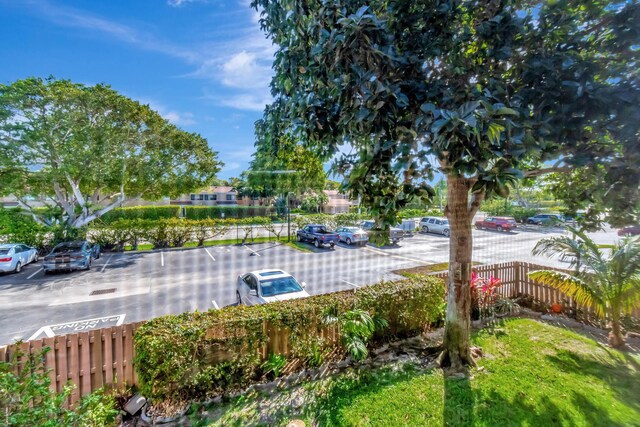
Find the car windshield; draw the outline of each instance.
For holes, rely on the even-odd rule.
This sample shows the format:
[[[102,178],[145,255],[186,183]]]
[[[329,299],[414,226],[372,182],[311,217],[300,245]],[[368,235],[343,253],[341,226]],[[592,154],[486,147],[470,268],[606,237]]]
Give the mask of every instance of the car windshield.
[[[289,293],[295,292],[299,292],[303,290],[300,284],[292,277],[284,277],[265,281],[261,282],[262,296],[266,297]]]
[[[448,220],[442,220],[442,225],[447,225],[449,224]]]
[[[82,244],[66,244],[55,247],[53,250],[53,253],[61,253],[72,252],[81,250],[82,246]]]

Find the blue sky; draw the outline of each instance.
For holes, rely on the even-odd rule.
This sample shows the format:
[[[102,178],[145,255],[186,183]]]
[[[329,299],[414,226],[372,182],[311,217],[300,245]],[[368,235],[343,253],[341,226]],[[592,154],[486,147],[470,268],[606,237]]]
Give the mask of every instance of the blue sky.
[[[166,118],[183,129],[199,133],[206,138],[225,165],[219,177],[237,176],[247,167],[254,149],[254,122],[261,117],[264,105],[270,101],[269,86],[274,48],[259,28],[257,13],[249,7],[250,0],[84,0],[0,0],[0,38],[2,42],[0,53],[0,82],[5,83],[32,76],[63,78],[86,84],[106,83],[122,94],[151,106]]]

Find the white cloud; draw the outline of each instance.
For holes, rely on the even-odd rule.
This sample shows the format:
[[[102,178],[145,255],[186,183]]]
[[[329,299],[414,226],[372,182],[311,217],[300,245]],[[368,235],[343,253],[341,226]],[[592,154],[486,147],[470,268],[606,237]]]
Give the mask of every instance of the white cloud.
[[[47,0],[25,0],[33,12],[60,26],[80,28],[89,32],[100,33],[145,50],[152,51],[179,58],[191,65],[196,70],[181,77],[200,78],[214,82],[233,91],[232,96],[206,96],[221,105],[249,111],[262,111],[265,105],[271,102],[269,84],[273,73],[271,67],[276,48],[264,35],[257,24],[260,15],[249,7],[249,0],[240,0],[243,10],[230,12],[241,14],[232,20],[218,33],[201,35],[202,39],[185,47],[157,36],[153,31],[144,30],[142,25],[131,26],[116,22],[82,10],[52,3]],[[165,111],[170,120],[184,125],[195,123],[192,116],[172,111]],[[208,2],[208,0],[167,0],[169,5],[177,7],[196,1]]]
[[[207,0],[167,0],[167,4],[170,6],[175,7],[180,7],[189,3],[202,2],[207,2]]]
[[[27,4],[32,6],[34,11],[55,24],[68,27],[80,28],[94,32],[104,33],[124,42],[138,46],[146,50],[155,51],[190,61],[194,61],[198,57],[197,53],[167,41],[161,40],[151,33],[100,17],[78,9],[52,4],[45,0],[28,0]]]
[[[262,112],[265,106],[273,101],[270,96],[259,96],[247,93],[244,93],[221,98],[216,97],[211,99],[217,100],[222,105],[242,110],[249,110]]]
[[[174,111],[159,112],[162,117],[175,125],[180,126],[192,125],[197,123],[194,117],[193,113],[187,112],[181,113]]]
[[[268,87],[271,75],[271,66],[264,64],[259,64],[255,53],[249,53],[243,50],[233,56],[222,65],[222,83],[230,87],[242,88],[243,87]]]

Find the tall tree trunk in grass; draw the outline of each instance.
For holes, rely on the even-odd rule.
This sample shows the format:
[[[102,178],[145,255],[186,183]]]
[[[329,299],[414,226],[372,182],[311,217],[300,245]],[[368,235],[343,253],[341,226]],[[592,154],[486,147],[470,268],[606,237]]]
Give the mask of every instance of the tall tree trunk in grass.
[[[620,310],[615,308],[614,307],[613,311],[611,323],[611,330],[608,337],[608,343],[611,347],[616,348],[624,347],[625,345],[624,336],[623,338],[620,322]]]
[[[450,174],[447,176],[448,192],[448,201],[445,212],[449,220],[450,228],[450,259],[447,286],[447,301],[446,322],[444,338],[444,349],[439,359],[441,365],[449,365],[455,370],[461,370],[464,365],[475,365],[470,349],[470,330],[471,296],[470,286],[472,262],[472,248],[473,244],[471,222],[484,195],[482,192],[473,194],[471,202],[469,198],[469,192],[475,180]]]

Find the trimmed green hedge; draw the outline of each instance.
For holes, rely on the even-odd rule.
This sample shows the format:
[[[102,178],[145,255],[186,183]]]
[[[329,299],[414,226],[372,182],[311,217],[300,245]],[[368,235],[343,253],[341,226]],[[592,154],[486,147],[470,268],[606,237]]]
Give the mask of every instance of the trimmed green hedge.
[[[176,218],[180,216],[180,206],[136,206],[132,207],[126,207],[113,209],[101,217],[101,221],[106,224],[108,224],[121,219],[136,219],[153,220],[165,218]]]
[[[276,213],[275,207],[255,206],[185,206],[185,218],[190,219],[222,218],[222,214],[224,213],[224,218],[238,218],[261,217],[265,217],[273,215]]]
[[[317,366],[326,361],[330,354],[344,356],[345,352],[339,341],[335,343],[322,337],[321,332],[325,326],[321,319],[325,313],[332,311],[341,314],[354,309],[362,309],[389,322],[389,327],[376,332],[374,339],[378,344],[399,338],[413,336],[443,321],[445,288],[442,280],[427,275],[394,282],[384,282],[359,289],[355,292],[347,291],[251,307],[241,306],[226,307],[220,310],[164,316],[147,322],[138,329],[135,336],[135,364],[140,382],[141,392],[146,396],[156,400],[181,400],[197,398],[248,385],[266,375],[261,353],[269,338],[264,325],[286,331],[288,336],[289,359],[296,359],[299,368]],[[218,362],[220,354],[227,354],[226,362]]]
[[[252,226],[265,227],[268,231],[272,222],[269,218],[259,217],[236,219],[232,218],[192,220],[180,218],[163,218],[155,220],[131,219],[122,219],[90,229],[88,233],[90,240],[98,244],[106,250],[122,251],[125,245],[131,245],[135,248],[140,241],[145,241],[151,243],[154,249],[161,249],[171,247],[182,247],[188,242],[197,242],[199,246],[203,246],[205,241],[226,233],[234,227],[240,226],[237,236],[238,241],[246,242],[252,234]],[[272,229],[274,234],[281,230]]]

